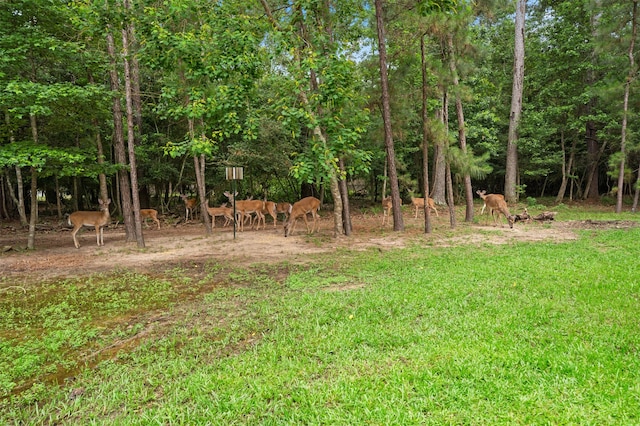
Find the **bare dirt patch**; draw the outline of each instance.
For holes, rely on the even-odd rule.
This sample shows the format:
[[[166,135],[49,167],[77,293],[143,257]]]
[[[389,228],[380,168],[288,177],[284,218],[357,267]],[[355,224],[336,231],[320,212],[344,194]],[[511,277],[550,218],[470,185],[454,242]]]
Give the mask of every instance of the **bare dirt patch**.
[[[18,223],[0,223],[0,249],[6,248],[0,255],[0,276],[8,278],[7,285],[18,285],[22,282],[31,282],[43,279],[73,277],[122,269],[128,269],[144,272],[157,272],[178,266],[198,265],[208,261],[216,261],[240,266],[261,263],[279,263],[285,261],[293,264],[309,262],[309,255],[334,252],[339,249],[364,250],[374,248],[386,250],[422,242],[431,246],[442,247],[466,244],[507,244],[519,241],[565,241],[577,238],[576,229],[626,228],[638,226],[638,222],[622,221],[583,221],[516,224],[512,230],[505,225],[495,226],[480,218],[480,224],[459,223],[456,229],[452,231],[446,218],[434,218],[432,234],[426,235],[423,231],[424,218],[405,217],[405,231],[401,233],[392,232],[392,225],[382,228],[381,215],[357,214],[353,217],[354,232],[350,237],[333,238],[331,219],[325,214],[317,234],[307,235],[303,224],[298,224],[294,235],[285,238],[281,223],[276,227],[268,223],[266,229],[237,232],[234,240],[233,227],[216,227],[211,236],[206,236],[204,225],[194,221],[186,224],[172,225],[165,222],[160,230],[151,227],[144,230],[145,248],[140,250],[136,244],[126,242],[123,226],[112,225],[105,230],[105,246],[97,247],[93,229],[85,229],[79,233],[80,249],[74,247],[69,228],[58,224],[57,220],[43,221],[42,231],[37,231],[35,251],[25,250],[28,230],[20,228]]]

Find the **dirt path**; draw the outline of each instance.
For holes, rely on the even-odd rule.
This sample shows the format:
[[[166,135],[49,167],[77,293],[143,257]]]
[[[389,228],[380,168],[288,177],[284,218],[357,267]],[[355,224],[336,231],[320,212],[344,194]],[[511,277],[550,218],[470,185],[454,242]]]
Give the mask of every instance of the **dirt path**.
[[[18,285],[22,282],[59,277],[76,276],[109,271],[120,268],[148,271],[163,269],[189,263],[201,263],[212,260],[242,264],[282,262],[306,263],[309,254],[333,252],[339,248],[362,250],[374,247],[383,250],[404,246],[409,243],[426,239],[433,246],[448,246],[464,244],[501,244],[516,241],[561,241],[575,239],[576,224],[568,222],[518,224],[511,230],[504,223],[502,227],[480,225],[461,224],[452,233],[445,218],[435,218],[433,234],[425,235],[422,230],[423,219],[407,218],[404,233],[394,233],[391,226],[381,228],[381,216],[359,215],[353,220],[354,231],[351,237],[333,238],[330,219],[321,219],[320,233],[307,237],[303,223],[299,224],[293,236],[285,238],[280,224],[275,229],[270,223],[265,230],[237,232],[234,240],[232,227],[216,227],[210,237],[205,236],[203,224],[195,222],[173,226],[165,223],[160,231],[154,228],[145,229],[145,249],[138,249],[135,243],[126,243],[123,226],[112,226],[105,231],[105,247],[96,247],[93,229],[85,229],[79,233],[80,249],[74,248],[69,229],[50,224],[51,230],[37,232],[35,251],[25,251],[27,233],[14,223],[0,225],[0,249],[6,248],[0,255],[0,276],[9,281],[8,285]]]

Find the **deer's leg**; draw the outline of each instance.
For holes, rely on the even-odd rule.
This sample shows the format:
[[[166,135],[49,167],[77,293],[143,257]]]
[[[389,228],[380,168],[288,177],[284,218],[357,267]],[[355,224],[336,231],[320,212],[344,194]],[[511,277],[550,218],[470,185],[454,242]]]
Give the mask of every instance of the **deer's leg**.
[[[74,228],[72,232],[73,242],[74,240],[74,245],[78,250],[80,246],[77,240],[76,234],[80,228],[81,227],[74,226]]]

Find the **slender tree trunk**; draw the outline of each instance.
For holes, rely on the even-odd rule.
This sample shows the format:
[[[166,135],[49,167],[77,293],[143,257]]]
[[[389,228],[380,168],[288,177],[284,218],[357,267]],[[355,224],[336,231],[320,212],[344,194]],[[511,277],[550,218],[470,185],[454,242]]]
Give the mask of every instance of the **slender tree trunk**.
[[[517,193],[516,189],[518,154],[517,149],[518,137],[518,129],[521,117],[524,76],[524,55],[525,51],[524,40],[526,0],[517,0],[516,11],[513,81],[511,107],[509,121],[506,165],[505,182],[505,198],[507,202],[512,203],[517,201]]]
[[[113,35],[108,27],[106,36],[107,42],[107,47],[110,63],[110,78],[111,90],[113,94],[113,103],[112,110],[114,125],[113,139],[115,158],[115,162],[123,167],[118,173],[118,180],[120,192],[121,205],[120,205],[125,227],[125,241],[130,242],[136,241],[136,232],[132,209],[131,188],[128,174],[126,168],[127,162],[122,123],[122,110],[120,102],[120,93],[119,78],[117,70],[116,50]]]
[[[27,248],[31,250],[35,249],[35,234],[38,217],[37,181],[37,170],[33,165],[30,169],[31,173],[30,198],[31,202],[31,210],[30,214],[28,238]],[[38,144],[38,133],[36,116],[32,114],[30,116],[30,122],[33,140],[36,145]]]
[[[128,29],[122,29],[123,55],[125,90],[127,121],[127,143],[129,159],[131,187],[132,203],[134,218],[136,241],[139,248],[145,248],[144,237],[142,231],[142,220],[140,212],[140,206],[135,149],[135,140],[134,115],[131,76],[129,57],[129,52]],[[129,8],[128,1],[124,1],[125,8]]]
[[[343,228],[345,236],[350,236],[352,232],[352,226],[350,214],[350,210],[348,192],[347,183],[346,178],[341,178],[339,182],[340,191],[343,205],[342,210]],[[344,160],[341,156],[339,159],[339,165],[341,176],[346,176],[346,170]]]
[[[575,157],[576,145],[576,139],[573,140],[568,162],[566,159],[566,153],[564,137],[564,131],[562,131],[561,138],[561,142],[563,158],[562,171],[562,180],[561,185],[555,200],[556,203],[561,203],[565,195],[567,185],[571,179],[569,175],[571,174]]]
[[[388,161],[389,171],[389,175],[394,223],[394,231],[404,231],[404,224],[402,214],[395,155],[395,151],[392,132],[391,119],[390,100],[388,83],[387,66],[386,41],[383,14],[382,0],[375,0],[375,9],[377,25],[377,33],[379,53],[379,65],[381,78],[382,100],[382,113],[384,125],[385,143]]]
[[[425,223],[425,233],[430,234],[432,230],[430,211],[428,200],[430,192],[429,189],[429,166],[428,143],[429,130],[428,123],[428,113],[427,109],[428,93],[427,72],[425,39],[426,35],[425,33],[421,38],[421,56],[422,92],[422,140],[423,162],[423,182],[424,186],[423,191],[425,195],[424,211]]]
[[[1,202],[0,207],[0,219],[4,218],[9,219],[10,219],[8,212],[6,200],[5,184],[5,180],[4,175],[0,174],[0,198]]]
[[[55,188],[56,200],[56,204],[57,216],[59,220],[62,220],[63,216],[62,211],[61,195],[60,190],[59,179],[57,175],[55,175],[54,180]]]
[[[458,125],[458,132],[460,148],[463,153],[467,152],[466,138],[465,121],[461,97],[456,89],[456,109]],[[467,222],[472,222],[474,214],[473,193],[470,174],[466,171],[463,178],[464,182],[466,207],[465,220]],[[456,66],[456,59],[453,42],[453,38],[450,33],[447,38],[449,54],[449,65],[453,80],[453,84],[457,90],[459,87],[459,81]]]
[[[632,33],[628,52],[629,64],[629,73],[625,82],[623,106],[623,115],[621,133],[621,145],[620,149],[621,155],[618,178],[618,187],[616,209],[616,213],[621,213],[623,204],[623,195],[625,170],[626,150],[626,137],[628,114],[629,94],[631,84],[637,71],[635,63],[634,52],[635,42],[637,31],[637,9],[638,1],[634,0],[632,11]]]
[[[24,194],[24,185],[22,173],[22,168],[19,166],[15,166],[17,187],[17,206],[21,224],[22,228],[28,226],[28,221],[26,216],[26,212]]]
[[[455,207],[453,186],[452,179],[450,164],[448,161],[446,164],[446,176],[447,198],[447,203],[449,212],[451,229],[455,229],[456,227]]]
[[[588,155],[587,178],[583,195],[584,199],[599,200],[599,166],[601,157],[606,145],[606,140],[602,142],[602,147],[599,148],[598,143],[596,125],[593,120],[588,120],[585,124],[585,139]],[[596,39],[602,8],[600,0],[596,0],[592,8],[596,12],[591,15],[590,23],[591,27],[592,38]],[[598,54],[594,47],[591,52],[591,61],[592,67],[588,68],[586,85],[590,88],[596,84],[595,67],[597,62]],[[586,105],[585,116],[591,115],[597,100],[594,95]]]

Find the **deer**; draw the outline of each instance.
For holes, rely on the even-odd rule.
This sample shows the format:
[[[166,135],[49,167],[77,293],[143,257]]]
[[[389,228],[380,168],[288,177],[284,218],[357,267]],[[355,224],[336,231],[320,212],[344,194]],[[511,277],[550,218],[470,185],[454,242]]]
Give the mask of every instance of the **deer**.
[[[157,217],[158,212],[154,209],[140,209],[140,214],[143,222],[146,224],[146,220],[149,218],[153,220],[157,225],[157,228],[159,231],[160,227],[160,222]]]
[[[276,228],[277,224],[277,214],[276,203],[271,201],[266,201],[265,199],[264,204],[264,209],[262,212],[263,215],[269,214],[272,217],[273,221],[273,227]]]
[[[425,199],[423,198],[414,198],[412,193],[411,196],[411,203],[414,210],[415,211],[414,218],[417,218],[419,209],[424,209],[425,203]],[[434,202],[433,198],[428,198],[428,205],[429,209],[434,211],[437,217],[438,216],[439,216],[438,212],[435,206],[435,202]]]
[[[481,214],[484,212],[485,207],[488,207],[494,220],[494,224],[497,225],[496,211],[498,213],[498,217],[502,212],[509,223],[509,227],[512,228],[515,221],[515,216],[511,215],[504,197],[502,194],[486,194],[486,190],[479,190],[475,192],[484,200],[484,205]]]
[[[112,200],[108,199],[104,202],[101,198],[99,201],[99,211],[77,211],[71,214],[68,219],[68,223],[73,226],[72,235],[75,247],[79,250],[80,246],[77,240],[76,235],[80,228],[84,226],[94,226],[96,233],[97,246],[104,246],[103,233],[103,227],[109,223],[110,221],[109,205]]]
[[[319,216],[317,212],[320,207],[320,200],[314,197],[306,197],[293,204],[289,210],[289,216],[284,226],[285,233],[285,237],[291,235],[295,226],[297,219],[301,217],[303,218],[307,227],[307,232],[314,233],[319,226],[317,222]],[[313,226],[310,232],[307,216],[311,212],[313,219]]]
[[[236,214],[241,219],[236,222],[240,224],[240,231],[243,232],[244,228],[244,223],[245,217],[255,213],[257,217],[256,224],[256,230],[259,230],[260,220],[263,224],[263,228],[266,227],[264,214],[262,212],[265,207],[265,202],[260,200],[243,200],[239,201],[235,200],[235,196],[237,196],[237,192],[232,194],[225,190],[224,194],[233,205],[235,203]]]
[[[285,223],[289,216],[289,212],[292,206],[290,203],[286,202],[278,202],[280,203],[276,203],[276,214],[283,214],[285,215],[285,219],[283,220],[283,224]]]
[[[215,228],[215,218],[218,216],[222,216],[225,218],[225,222],[222,227],[225,227],[234,220],[233,215],[233,208],[225,206],[228,203],[224,203],[219,207],[208,207],[207,210],[209,214],[212,218],[212,228]]]
[[[193,211],[196,207],[197,203],[197,199],[192,197],[190,198],[183,194],[180,194],[185,206],[185,221],[189,221],[189,215],[193,220]]]
[[[382,199],[381,206],[382,204],[383,211],[383,215],[382,226],[386,226],[384,224],[389,222],[389,217],[392,207],[392,200],[391,195],[387,197]],[[400,204],[402,205],[402,200],[400,200]]]

